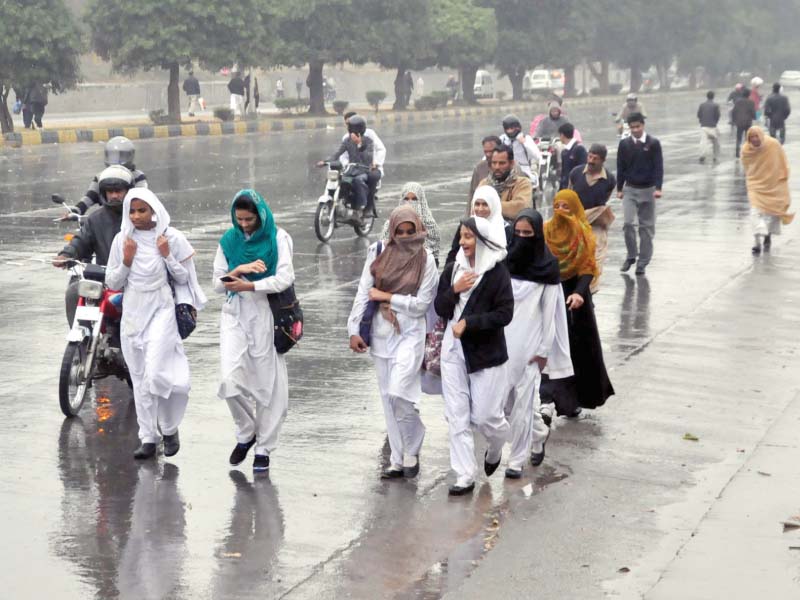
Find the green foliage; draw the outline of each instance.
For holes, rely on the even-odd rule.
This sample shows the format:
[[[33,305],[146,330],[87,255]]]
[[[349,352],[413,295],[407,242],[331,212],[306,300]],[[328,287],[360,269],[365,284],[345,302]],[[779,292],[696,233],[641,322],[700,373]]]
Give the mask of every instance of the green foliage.
[[[343,115],[343,114],[349,105],[349,101],[339,100],[335,100],[332,104],[333,108],[337,115]]]
[[[369,105],[373,107],[377,113],[380,103],[386,99],[387,93],[383,91],[379,90],[366,91],[366,99]]]
[[[151,122],[155,125],[165,125],[170,123],[170,119],[163,109],[157,109],[155,110],[149,111],[148,115]]]
[[[310,101],[306,98],[301,98],[288,97],[284,98],[276,98],[274,101],[275,107],[285,112],[290,112],[291,110],[295,110],[299,112],[300,109],[308,107]]]
[[[431,0],[431,25],[436,34],[434,45],[437,57],[437,64],[444,67],[451,67],[480,66],[490,62],[497,45],[498,34],[495,13],[492,9],[479,6],[477,0]]]
[[[230,107],[224,106],[218,106],[213,109],[213,114],[215,118],[219,119],[224,122],[233,121],[235,117],[235,113]]]
[[[439,105],[439,100],[431,95],[424,95],[414,101],[414,107],[418,110],[431,110],[436,109]]]
[[[445,90],[435,90],[430,93],[430,95],[435,101],[437,107],[446,107],[450,99],[450,93]]]

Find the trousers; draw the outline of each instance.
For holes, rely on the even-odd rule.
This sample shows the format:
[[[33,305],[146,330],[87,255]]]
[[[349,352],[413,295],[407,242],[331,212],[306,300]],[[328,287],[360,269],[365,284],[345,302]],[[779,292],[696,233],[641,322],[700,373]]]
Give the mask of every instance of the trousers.
[[[383,406],[388,438],[391,452],[391,466],[396,467],[402,466],[404,462],[404,456],[418,456],[425,436],[426,429],[420,418],[419,412],[414,403],[395,395],[388,393],[391,388],[390,382],[394,360],[372,356],[376,368],[381,398]]]
[[[521,470],[531,452],[541,453],[549,431],[541,415],[539,389],[541,378],[538,365],[534,364],[526,368],[522,378],[511,391],[506,405],[505,412],[511,426],[510,452],[508,462],[509,468]]]
[[[654,192],[656,188],[634,188],[626,185],[624,193],[623,200],[624,223],[623,229],[628,259],[637,259],[639,267],[645,267],[651,260],[653,252],[653,238],[655,234],[655,226],[656,220]],[[640,244],[637,250],[637,219]]]

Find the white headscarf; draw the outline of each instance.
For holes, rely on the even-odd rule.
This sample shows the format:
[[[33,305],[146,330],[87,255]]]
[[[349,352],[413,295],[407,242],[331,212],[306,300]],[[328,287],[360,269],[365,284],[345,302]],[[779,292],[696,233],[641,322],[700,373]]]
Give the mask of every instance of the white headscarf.
[[[491,240],[496,240],[504,249],[506,245],[505,222],[502,215],[501,200],[496,190],[492,187],[487,185],[483,185],[478,187],[473,194],[471,216],[475,216],[474,206],[475,201],[479,199],[485,201],[488,205],[491,213],[487,219],[491,227],[492,231]]]
[[[146,188],[133,188],[127,192],[124,199],[123,208],[121,230],[125,237],[131,237],[135,229],[130,217],[130,207],[133,200],[141,200],[150,206],[154,213],[153,220],[156,224],[154,228],[156,236],[163,235],[169,226],[170,220],[170,216],[161,202],[153,192]]]
[[[456,258],[456,262],[461,271],[469,271],[482,275],[492,269],[498,263],[504,260],[507,254],[505,233],[504,229],[498,233],[497,227],[488,220],[480,217],[473,217],[479,233],[494,246],[489,246],[476,236],[475,261],[474,267],[470,265],[468,258],[464,254],[463,248],[460,248]]]

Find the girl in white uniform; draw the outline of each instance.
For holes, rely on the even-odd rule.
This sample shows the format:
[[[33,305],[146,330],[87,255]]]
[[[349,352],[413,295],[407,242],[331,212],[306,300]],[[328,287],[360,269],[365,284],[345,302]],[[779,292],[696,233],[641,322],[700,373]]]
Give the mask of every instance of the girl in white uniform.
[[[500,198],[496,190],[490,186],[484,185],[476,188],[472,199],[470,216],[475,216],[487,219],[493,227],[504,232],[505,246],[509,243],[513,234],[513,231],[510,225],[506,223],[502,215],[502,207]],[[460,223],[452,241],[450,250],[447,255],[445,264],[453,262],[460,248],[461,230]]]
[[[438,281],[438,272],[433,255],[425,247],[426,231],[420,218],[413,208],[406,204],[394,209],[389,219],[389,240],[378,254],[378,242],[370,247],[348,322],[351,349],[358,353],[365,353],[368,346],[360,334],[360,325],[371,301],[379,305],[372,319],[369,349],[376,368],[391,452],[390,466],[383,472],[382,478],[416,477],[419,470],[419,453],[425,432],[417,407],[421,394],[421,366],[424,355],[426,332],[426,314],[433,299]]]
[[[509,381],[512,385],[506,405],[512,432],[510,454],[505,474],[507,478],[520,479],[529,451],[532,466],[538,466],[543,461],[549,429],[539,411],[540,398],[538,390],[542,371],[546,369],[553,380],[574,375],[569,352],[569,336],[558,262],[546,246],[541,215],[533,209],[525,209],[519,213],[514,223],[514,233],[507,260],[514,296],[514,318],[505,330],[509,359],[507,364]]]
[[[235,425],[237,443],[229,459],[230,465],[237,465],[244,461],[250,448],[255,445],[254,472],[269,470],[271,452],[276,448],[279,432],[288,410],[288,378],[284,356],[277,353],[274,344],[274,322],[267,295],[287,290],[294,282],[295,277],[292,262],[293,241],[286,231],[276,227],[272,213],[264,199],[255,190],[245,189],[236,194],[231,207],[232,227],[222,237],[214,260],[213,273],[214,290],[227,296],[221,312],[220,333],[221,381],[217,396],[228,403]]]
[[[195,252],[182,233],[169,225],[170,217],[160,200],[149,189],[135,188],[129,191],[124,200],[121,230],[113,240],[106,272],[106,283],[111,289],[124,290],[121,332],[121,346],[132,380],[141,445],[134,453],[134,458],[143,459],[155,456],[160,431],[164,441],[164,455],[169,456],[176,454],[180,447],[178,428],[184,416],[190,388],[189,366],[178,331],[175,310],[176,302],[190,304],[200,311],[207,301],[197,281],[193,257]],[[173,280],[175,298],[168,276]]]
[[[446,416],[449,428],[451,465],[457,476],[456,483],[449,488],[450,495],[462,495],[473,491],[477,468],[474,453],[473,424],[485,437],[489,445],[484,458],[484,471],[489,477],[500,465],[502,448],[508,437],[510,428],[503,412],[509,388],[506,366],[508,356],[503,328],[510,323],[513,316],[514,300],[509,274],[502,262],[506,255],[505,234],[502,224],[494,224],[480,217],[472,217],[462,222],[460,248],[454,262],[446,266],[440,280],[435,305],[437,314],[448,321],[441,347],[441,373]]]

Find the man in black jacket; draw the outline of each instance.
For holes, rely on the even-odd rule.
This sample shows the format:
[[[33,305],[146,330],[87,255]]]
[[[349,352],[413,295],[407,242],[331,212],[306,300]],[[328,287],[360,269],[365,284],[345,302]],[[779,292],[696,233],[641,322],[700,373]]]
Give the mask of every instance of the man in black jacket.
[[[587,153],[586,149],[582,144],[578,143],[574,136],[575,128],[571,123],[565,123],[559,127],[558,131],[563,148],[561,152],[561,162],[560,189],[565,189],[569,187],[569,178],[572,170],[587,163]]]
[[[631,136],[620,141],[617,156],[617,196],[623,200],[624,220],[623,230],[628,255],[620,270],[624,272],[628,271],[633,264],[637,262],[636,275],[644,275],[653,253],[653,241],[656,219],[655,200],[662,197],[663,169],[663,157],[660,142],[645,132],[644,127],[645,118],[639,113],[633,113],[628,119]],[[640,246],[637,252],[636,222],[638,218]]]
[[[705,162],[709,141],[713,150],[713,162],[717,163],[720,150],[718,124],[721,115],[719,106],[714,100],[715,95],[713,91],[708,91],[706,95],[707,100],[699,105],[697,115],[701,129],[700,151],[699,163]]]
[[[189,98],[188,116],[192,117],[195,116],[195,109],[200,107],[199,99],[201,94],[200,85],[198,80],[194,75],[193,71],[190,70],[186,79],[183,83],[183,90]]]
[[[753,122],[756,118],[755,104],[750,98],[750,89],[743,88],[740,96],[734,104],[732,112],[732,120],[737,129],[736,134],[736,150],[735,155],[738,159],[740,155],[740,149],[742,142],[747,130],[751,127]]]
[[[780,83],[773,83],[773,93],[767,98],[764,109],[764,113],[769,121],[769,133],[771,137],[775,138],[778,132],[780,136],[780,143],[784,145],[786,135],[785,122],[791,112],[789,100],[785,95],[781,94],[781,87]]]

